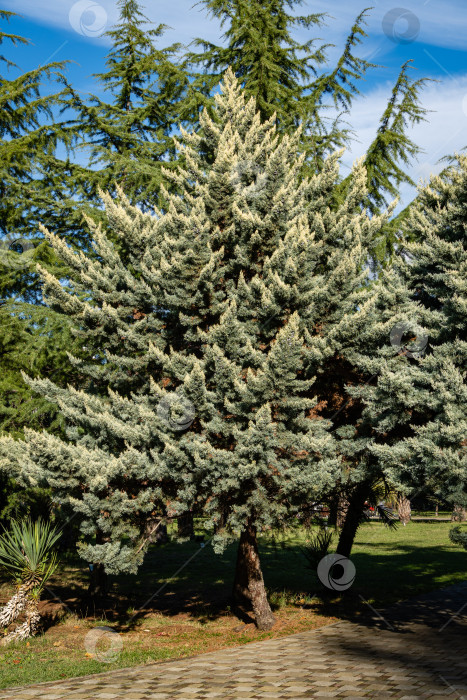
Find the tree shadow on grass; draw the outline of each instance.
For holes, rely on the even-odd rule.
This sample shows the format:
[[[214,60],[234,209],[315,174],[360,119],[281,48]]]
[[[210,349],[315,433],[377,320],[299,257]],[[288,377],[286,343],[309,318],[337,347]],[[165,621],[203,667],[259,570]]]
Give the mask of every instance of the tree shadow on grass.
[[[47,587],[41,604],[48,623],[54,624],[59,617],[57,610],[74,613],[80,617],[109,620],[120,624],[135,626],[145,615],[159,613],[169,617],[183,615],[205,622],[233,612],[244,622],[253,622],[249,611],[232,605],[231,596],[237,546],[234,542],[220,555],[215,554],[211,546],[192,541],[184,543],[173,542],[151,547],[143,565],[136,575],[111,577],[110,595],[104,601],[87,598],[88,570],[83,560],[69,558]],[[381,609],[398,600],[404,600],[425,591],[434,590],[454,580],[465,578],[467,563],[466,553],[447,546],[421,546],[404,543],[366,543],[364,552],[358,550],[351,557],[357,571],[355,583],[342,595],[324,587],[309,567],[299,544],[279,544],[268,539],[260,542],[260,552],[266,586],[269,592],[283,592],[287,603],[327,616],[361,620],[373,614],[368,603],[376,609]],[[298,602],[304,595],[313,602],[303,605]]]
[[[349,589],[341,593],[326,588],[319,580],[315,572],[309,569],[299,546],[288,547],[279,554],[274,548],[263,545],[261,552],[266,583],[269,589],[283,589],[290,592],[315,596],[312,607],[315,612],[347,619],[358,620],[374,617],[374,610],[383,609],[390,605],[467,579],[467,557],[464,551],[457,550],[448,544],[444,546],[423,546],[397,543],[367,544],[368,552],[357,551],[350,557],[356,568],[355,581]],[[428,625],[430,616],[436,625],[434,613],[426,608],[420,621]]]

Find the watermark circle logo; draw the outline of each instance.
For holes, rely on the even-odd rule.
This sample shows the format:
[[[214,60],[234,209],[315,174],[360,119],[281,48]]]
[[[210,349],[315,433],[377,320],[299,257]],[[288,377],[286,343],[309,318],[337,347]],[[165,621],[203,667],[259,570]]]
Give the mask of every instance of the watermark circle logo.
[[[106,28],[108,20],[107,13],[103,6],[93,0],[80,0],[73,4],[69,12],[69,21],[72,28],[78,33],[84,36],[91,37],[98,37],[102,35]]]
[[[32,253],[34,249],[34,245],[32,241],[9,233],[7,236],[0,240],[0,266],[9,267],[15,269],[19,269],[30,266],[32,260]]]
[[[352,561],[342,555],[336,553],[334,554],[329,554],[322,558],[319,563],[317,569],[317,575],[323,585],[331,590],[340,591],[344,591],[351,587],[355,579],[356,574],[356,570]]]
[[[390,339],[391,345],[399,351],[399,354],[403,354],[408,357],[417,359],[423,356],[428,343],[428,337],[423,330],[416,323],[402,322],[393,327],[390,334]],[[407,340],[404,336],[410,336]]]
[[[267,176],[264,170],[255,162],[251,160],[240,160],[231,168],[230,175],[230,181],[235,191],[239,194],[249,199],[259,196],[265,189],[267,182]]]
[[[98,661],[105,663],[111,663],[117,660],[123,647],[123,641],[121,637],[116,631],[109,627],[96,627],[89,631],[85,637],[85,646],[86,652],[94,657]]]
[[[385,35],[395,43],[402,44],[409,44],[416,40],[420,32],[420,22],[417,16],[409,10],[404,8],[394,8],[386,13],[382,21],[382,28]]]
[[[164,396],[160,401],[157,407],[157,412],[159,419],[169,427],[172,431],[182,431],[186,430],[190,427],[194,420],[196,413],[194,405],[182,390],[177,390]]]

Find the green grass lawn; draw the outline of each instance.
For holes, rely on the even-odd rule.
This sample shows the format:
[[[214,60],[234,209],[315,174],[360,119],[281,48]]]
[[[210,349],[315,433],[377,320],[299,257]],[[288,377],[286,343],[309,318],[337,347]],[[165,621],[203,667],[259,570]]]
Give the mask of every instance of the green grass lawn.
[[[236,551],[235,543],[220,556],[215,554],[208,543],[204,548],[197,542],[173,543],[152,548],[137,576],[113,578],[110,602],[103,610],[94,610],[82,605],[82,595],[87,582],[87,569],[80,560],[69,559],[55,576],[44,596],[43,607],[47,628],[43,636],[8,647],[0,647],[0,688],[100,672],[133,665],[190,655],[319,627],[345,616],[357,617],[366,608],[359,595],[379,609],[390,603],[467,579],[467,552],[451,544],[448,535],[451,523],[433,522],[412,522],[391,532],[378,522],[367,523],[359,530],[352,556],[356,569],[356,579],[351,589],[342,597],[331,595],[322,586],[300,552],[305,540],[304,531],[292,531],[276,539],[264,538],[260,545],[265,579],[278,621],[275,629],[266,633],[258,632],[248,617],[238,618],[230,609],[230,594]],[[111,664],[102,662],[86,649],[85,640],[91,628],[100,625],[111,626],[121,635],[121,651]],[[5,583],[0,589],[4,601],[10,589]],[[165,587],[145,606],[146,601],[166,583]],[[181,570],[182,565],[195,554],[187,566]]]
[[[390,530],[377,521],[365,524],[359,529],[352,552],[351,558],[356,568],[356,578],[352,589],[377,606],[383,606],[425,592],[453,584],[467,579],[467,552],[451,543],[448,535],[452,522],[412,522],[405,526],[399,525],[396,530]],[[301,544],[303,536],[300,532],[300,537],[289,540],[287,544],[292,547],[281,558],[281,566],[292,567],[294,559],[298,562],[300,557],[297,545]],[[292,580],[304,591],[306,585],[316,581],[316,577],[297,567]],[[267,580],[277,585],[279,572],[275,572],[268,556],[266,562]]]

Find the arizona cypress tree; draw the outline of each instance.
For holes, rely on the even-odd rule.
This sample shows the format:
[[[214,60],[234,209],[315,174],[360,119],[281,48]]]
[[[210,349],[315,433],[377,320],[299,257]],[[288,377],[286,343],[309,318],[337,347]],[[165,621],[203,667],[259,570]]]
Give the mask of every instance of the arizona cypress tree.
[[[366,434],[373,439],[367,444],[367,463],[374,468],[356,471],[354,481],[362,485],[349,488],[354,510],[349,516],[346,531],[342,533],[339,552],[348,555],[364,500],[368,497],[372,478],[380,472],[394,485],[409,493],[430,489],[439,497],[457,505],[466,504],[467,455],[466,444],[467,389],[466,384],[467,355],[465,337],[467,297],[465,283],[467,267],[467,240],[465,229],[467,198],[467,157],[460,156],[457,165],[450,168],[441,176],[433,176],[428,185],[421,188],[418,196],[408,215],[406,225],[407,243],[397,262],[395,280],[400,290],[398,304],[408,312],[396,327],[398,355],[389,362],[379,358],[376,362],[362,353],[356,364],[367,371],[368,383],[349,389],[350,394],[361,403],[361,415],[358,426],[359,439]],[[390,289],[385,272],[378,284],[386,295]]]
[[[361,165],[352,175],[352,195],[346,198],[346,213],[348,224],[361,220],[360,230],[336,237],[337,222],[343,219],[342,205],[336,210],[329,203],[333,196],[336,179],[331,176],[320,190],[321,197],[311,195],[315,210],[309,212],[310,225],[321,245],[316,269],[335,280],[335,295],[324,302],[319,313],[321,320],[317,330],[329,341],[327,347],[332,349],[324,355],[317,370],[314,388],[320,407],[320,415],[331,422],[337,441],[335,447],[342,460],[342,471],[329,491],[322,494],[322,500],[330,502],[336,512],[340,500],[345,506],[341,519],[343,528],[338,550],[348,556],[367,501],[372,502],[383,486],[388,492],[400,483],[390,469],[385,469],[372,451],[375,443],[388,446],[394,457],[400,441],[407,435],[407,425],[411,420],[423,422],[423,411],[401,412],[398,404],[386,419],[392,420],[391,429],[380,423],[380,413],[366,408],[366,402],[386,384],[388,375],[396,378],[397,391],[401,393],[419,361],[412,352],[407,358],[404,354],[406,339],[398,336],[398,328],[420,332],[423,318],[407,284],[391,268],[381,271],[378,280],[370,280],[366,267],[373,242],[385,229],[391,210],[384,216],[355,219],[360,197],[366,195],[366,170]]]
[[[89,219],[96,257],[75,252],[50,232],[44,234],[73,273],[66,285],[43,271],[47,302],[73,319],[84,349],[100,345],[100,352],[72,359],[88,382],[65,390],[46,380],[27,380],[42,395],[58,404],[68,425],[68,440],[28,430],[25,441],[2,440],[2,465],[24,480],[52,485],[55,494],[79,514],[84,537],[81,554],[106,572],[135,572],[149,544],[144,535],[147,518],[181,514],[193,506],[200,507],[216,530],[214,545],[219,550],[237,533],[241,535],[234,593],[252,604],[258,627],[269,628],[274,620],[267,600],[258,553],[258,535],[273,528],[283,527],[301,508],[335,483],[342,473],[342,461],[315,396],[314,383],[345,340],[350,344],[355,328],[366,329],[374,303],[370,297],[360,308],[357,293],[364,285],[367,272],[361,272],[370,242],[385,221],[354,210],[365,181],[365,171],[357,164],[348,198],[333,212],[327,203],[338,176],[337,155],[326,162],[324,172],[309,179],[299,177],[305,155],[299,155],[300,133],[279,139],[273,120],[262,122],[253,100],[247,102],[233,74],[228,71],[213,119],[204,111],[199,133],[183,134],[184,169],[168,173],[183,195],[165,193],[169,207],[152,215],[132,206],[121,192],[118,202],[104,194],[109,235]],[[128,260],[119,254],[120,240],[126,241]],[[106,397],[99,394],[103,383],[108,389]]]
[[[386,498],[393,490],[420,485],[420,475],[415,468],[407,469],[408,484],[401,483],[398,472],[378,456],[383,452],[391,456],[393,466],[400,458],[400,446],[416,424],[421,425],[425,419],[423,404],[429,397],[426,387],[419,383],[411,395],[407,396],[407,388],[422,371],[420,365],[426,338],[422,315],[408,288],[393,269],[381,272],[379,280],[356,293],[355,300],[366,319],[365,327],[351,329],[347,339],[342,338],[339,359],[333,357],[333,367],[337,370],[331,384],[335,387],[334,399],[340,403],[332,417],[335,432],[339,439],[338,449],[343,458],[344,469],[332,497],[346,500],[346,512],[342,524],[337,551],[348,558],[358,528],[363,521],[366,502],[376,505],[374,496]],[[375,397],[387,397],[386,403],[375,408]],[[391,526],[392,520],[381,510],[384,521]]]
[[[411,378],[407,378],[405,390],[394,395],[375,395],[371,406],[379,405],[378,411],[397,410],[409,417],[411,410],[424,414],[424,420],[417,425],[417,421],[410,420],[412,428],[400,445],[397,462],[388,450],[381,448],[378,452],[378,457],[392,467],[402,480],[410,481],[411,472],[417,474],[421,483],[432,485],[438,495],[454,504],[466,505],[467,459],[466,441],[467,415],[467,345],[465,339],[465,329],[467,325],[467,296],[466,283],[467,261],[467,237],[465,227],[467,212],[467,156],[461,155],[456,163],[441,176],[432,176],[429,183],[421,188],[407,219],[407,237],[414,241],[407,244],[400,259],[400,270],[421,310],[424,325],[429,333],[429,350],[420,362],[419,370]]]

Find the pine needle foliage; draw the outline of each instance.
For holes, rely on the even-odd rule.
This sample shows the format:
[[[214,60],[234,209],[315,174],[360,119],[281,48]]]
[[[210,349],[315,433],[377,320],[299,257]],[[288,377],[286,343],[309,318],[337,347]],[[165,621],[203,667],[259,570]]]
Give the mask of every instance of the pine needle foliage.
[[[140,3],[135,0],[118,0],[119,21],[105,34],[113,45],[106,59],[106,71],[93,76],[109,101],[92,94],[85,101],[69,84],[70,104],[76,115],[71,127],[77,149],[90,158],[87,166],[74,165],[73,177],[78,186],[75,198],[87,206],[76,207],[80,216],[75,225],[79,228],[82,222],[82,211],[88,212],[99,201],[98,188],[114,193],[117,182],[123,187],[130,201],[146,211],[157,205],[162,177],[161,168],[163,164],[167,167],[174,156],[175,149],[172,137],[180,116],[184,96],[188,88],[188,78],[178,58],[182,46],[177,43],[159,49],[160,40],[169,28],[165,25],[151,26],[142,11]]]
[[[15,435],[21,434],[24,425],[37,426],[56,425],[56,409],[42,399],[38,400],[23,381],[20,373],[22,369],[34,373],[43,369],[51,373],[60,370],[60,348],[68,343],[67,324],[58,324],[52,312],[41,304],[40,281],[35,267],[38,261],[58,275],[64,272],[49,246],[45,244],[39,230],[39,221],[54,228],[61,228],[61,214],[56,192],[62,189],[63,168],[56,154],[58,144],[69,145],[69,139],[64,125],[55,117],[64,100],[62,69],[66,66],[64,62],[54,62],[22,74],[11,58],[1,56],[1,64],[8,70],[0,79],[0,319],[1,327],[0,350],[0,431],[10,431]],[[29,45],[27,40],[18,35],[0,32],[0,41],[12,48]],[[60,91],[45,96],[41,95],[41,86],[48,81],[56,83]],[[0,19],[7,21],[14,19],[14,12],[1,12]],[[43,350],[47,338],[48,348]],[[56,202],[57,212],[51,202]]]

